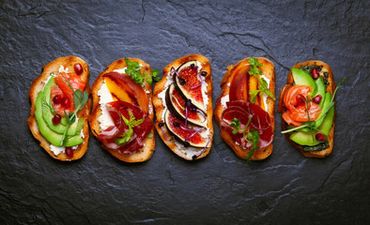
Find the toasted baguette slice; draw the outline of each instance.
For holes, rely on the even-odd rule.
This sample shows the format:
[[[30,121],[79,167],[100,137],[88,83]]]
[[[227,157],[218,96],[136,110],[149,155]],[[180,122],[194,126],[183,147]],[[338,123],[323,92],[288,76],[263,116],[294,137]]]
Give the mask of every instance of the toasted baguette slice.
[[[205,56],[198,54],[190,54],[175,60],[166,66],[163,70],[163,76],[161,80],[157,82],[154,88],[153,104],[155,108],[156,116],[156,120],[155,124],[157,131],[164,142],[175,154],[182,158],[186,160],[195,160],[200,159],[208,155],[210,151],[212,145],[213,139],[213,132],[212,117],[213,113],[212,106],[212,74],[211,67],[208,60]],[[169,85],[173,83],[172,78],[170,74],[171,68],[177,69],[180,66],[189,61],[198,61],[202,67],[201,70],[207,72],[204,82],[205,81],[207,85],[206,93],[208,97],[208,103],[205,111],[207,115],[207,119],[206,126],[209,130],[209,140],[207,146],[204,148],[198,149],[191,147],[185,147],[170,133],[168,129],[164,123],[164,111],[168,109],[164,100],[159,96],[165,93]]]
[[[39,131],[36,120],[35,115],[35,104],[38,93],[43,90],[45,84],[51,73],[58,72],[61,65],[65,68],[68,68],[69,71],[74,71],[74,64],[79,63],[82,65],[83,71],[80,77],[82,81],[86,84],[85,90],[90,94],[89,83],[89,67],[87,63],[82,59],[76,56],[66,56],[57,58],[49,63],[43,67],[40,75],[33,81],[29,91],[29,96],[31,104],[30,114],[28,118],[28,125],[34,137],[40,142],[40,146],[53,158],[61,161],[71,161],[80,159],[87,152],[89,135],[88,119],[91,103],[90,98],[86,105],[78,112],[77,116],[80,118],[86,118],[83,128],[83,133],[84,139],[83,143],[79,145],[77,149],[74,150],[73,158],[68,158],[65,153],[61,153],[56,155],[51,151],[50,147],[50,143],[43,137]]]
[[[329,144],[328,148],[318,151],[304,151],[302,146],[292,141],[289,137],[289,133],[284,135],[289,143],[302,153],[305,157],[318,158],[324,158],[328,156],[332,153],[334,144],[334,140],[335,118],[335,108],[334,110],[334,119],[332,127],[328,135],[328,144]],[[327,79],[329,83],[326,88],[326,91],[332,94],[335,90],[336,86],[331,67],[326,63],[322,61],[318,60],[310,60],[295,64],[293,67],[298,68],[305,66],[309,66],[313,65],[322,66],[322,71],[328,71],[328,77]],[[279,104],[279,112],[282,114],[284,110],[284,106],[283,99],[285,89],[294,83],[293,76],[290,70],[287,77],[287,84],[285,85],[280,93]],[[282,130],[286,130],[288,126],[282,118]]]
[[[100,125],[97,118],[101,115],[101,110],[99,102],[100,97],[98,96],[98,92],[104,80],[103,75],[107,73],[127,67],[124,57],[113,62],[103,71],[99,75],[92,85],[93,107],[91,115],[89,120],[91,131],[96,138],[101,132]],[[138,152],[131,154],[123,154],[119,152],[108,149],[103,146],[111,155],[120,160],[124,162],[131,163],[137,163],[146,161],[150,159],[154,152],[155,148],[154,126],[145,140],[144,145]],[[152,98],[152,90],[151,85],[145,82],[144,89],[149,99],[149,117],[152,121],[154,117],[153,113]],[[141,66],[141,72],[147,74],[151,74],[151,68],[149,64],[140,59],[136,58],[126,58],[132,61],[138,62]],[[126,74],[122,74],[122,76],[127,76]]]
[[[226,109],[225,104],[222,104],[222,98],[229,95],[230,89],[230,84],[233,79],[235,72],[239,67],[243,67],[248,66],[249,68],[248,58],[240,60],[236,65],[229,65],[226,72],[223,77],[220,87],[221,87],[221,93],[216,102],[215,115],[215,120],[220,127],[223,111]],[[266,78],[270,80],[269,85],[269,89],[271,93],[275,94],[275,73],[274,64],[269,60],[263,57],[255,57],[263,66],[259,67],[262,72],[262,74],[266,76]],[[221,129],[221,136],[224,141],[229,145],[237,156],[242,159],[246,159],[248,155],[249,151],[244,150],[233,141],[229,134]],[[260,107],[270,115],[271,119],[271,125],[274,133],[274,100],[268,97],[266,101],[267,105],[265,105],[262,98],[258,95],[256,102]],[[265,159],[272,154],[273,148],[273,142],[269,146],[256,150],[250,159],[251,160],[261,160]],[[256,78],[250,75],[249,82],[249,91],[256,90],[258,87],[258,82]]]

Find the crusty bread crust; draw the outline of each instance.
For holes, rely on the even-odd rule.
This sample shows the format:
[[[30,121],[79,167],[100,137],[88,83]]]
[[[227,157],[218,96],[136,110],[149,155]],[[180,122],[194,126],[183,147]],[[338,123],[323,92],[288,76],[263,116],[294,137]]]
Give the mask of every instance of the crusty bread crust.
[[[117,69],[120,69],[126,67],[125,57],[112,62],[104,71],[102,71],[92,85],[93,109],[89,120],[91,131],[96,138],[100,132],[100,128],[98,118],[101,113],[98,92],[103,81],[104,80],[103,75]],[[104,149],[108,151],[111,155],[124,162],[130,163],[134,163],[143,162],[149,160],[153,154],[155,149],[154,126],[151,131],[148,135],[144,143],[144,147],[139,150],[139,152],[130,155],[126,154],[122,154],[117,151],[115,151],[108,149],[103,146]],[[152,103],[152,92],[151,85],[145,82],[144,90],[145,90],[149,99],[149,117],[152,121],[154,116],[153,114]],[[144,73],[151,74],[151,68],[149,64],[140,59],[136,58],[127,58],[131,61],[135,61],[142,65],[141,72]],[[122,76],[127,76],[126,74]]]
[[[163,70],[163,76],[161,80],[157,82],[154,88],[153,104],[155,108],[156,118],[155,126],[157,131],[161,138],[168,147],[177,155],[181,157],[186,160],[195,160],[200,159],[208,155],[210,151],[212,145],[213,139],[213,130],[212,117],[213,113],[212,106],[212,74],[211,67],[208,60],[205,56],[198,54],[190,54],[177,59],[172,62],[166,66]],[[176,146],[174,137],[169,132],[166,126],[161,126],[158,124],[164,121],[163,115],[164,107],[161,99],[158,95],[162,92],[165,87],[166,82],[170,73],[171,68],[177,68],[184,63],[194,60],[200,62],[202,66],[202,70],[208,72],[205,80],[207,84],[207,95],[209,100],[207,107],[207,126],[210,130],[210,142],[208,146],[198,156],[193,158],[192,156],[184,154],[184,152],[178,149]]]
[[[318,151],[304,151],[302,146],[297,144],[290,140],[289,133],[284,135],[289,143],[302,153],[305,157],[320,158],[324,158],[328,156],[332,153],[334,144],[334,138],[335,120],[335,115],[334,118],[333,124],[328,136],[328,141],[329,147],[325,149]],[[328,71],[328,80],[329,84],[327,86],[326,91],[332,94],[336,87],[331,67],[326,63],[322,61],[318,60],[310,60],[295,64],[293,67],[298,68],[305,66],[316,65],[321,66]],[[287,79],[287,84],[285,85],[280,93],[279,106],[279,111],[282,115],[284,109],[283,108],[283,100],[284,91],[288,86],[293,85],[294,81],[291,71],[289,71]],[[285,130],[288,126],[282,118],[282,130]]]
[[[51,72],[55,72],[59,70],[60,65],[62,65],[70,71],[73,71],[73,65],[76,63],[80,63],[83,68],[83,72],[80,76],[81,80],[86,84],[85,90],[90,94],[89,81],[89,67],[87,63],[82,59],[76,56],[72,56],[61,57],[57,58],[46,65],[42,69],[41,73],[32,83],[29,92],[29,96],[31,104],[30,113],[28,120],[28,125],[31,132],[36,139],[40,142],[40,146],[53,158],[61,161],[71,161],[80,159],[87,151],[89,135],[88,120],[89,113],[91,104],[91,100],[89,99],[87,104],[78,113],[78,117],[82,118],[86,118],[83,128],[84,140],[82,144],[81,143],[75,151],[74,149],[74,154],[72,158],[68,158],[66,154],[62,153],[57,156],[50,150],[50,143],[43,137],[39,131],[35,117],[35,104],[36,98],[39,92],[44,88],[45,82],[49,77]]]
[[[221,99],[225,96],[229,95],[230,89],[230,84],[233,78],[236,73],[233,73],[240,67],[249,66],[248,58],[244,58],[234,65],[229,65],[220,85],[221,89],[221,93],[216,102],[215,115],[215,120],[220,127],[221,122],[222,114],[225,109],[221,103]],[[263,74],[270,80],[269,87],[270,91],[275,95],[275,72],[274,65],[271,61],[266,58],[262,57],[255,57],[262,65],[260,68]],[[221,129],[221,136],[224,141],[229,145],[237,156],[242,159],[246,159],[249,152],[243,149],[234,142],[229,134]],[[267,98],[268,109],[264,106],[262,98],[257,97],[256,104],[258,104],[263,110],[267,111],[271,118],[271,124],[273,131],[275,126],[274,117],[274,100],[270,98]],[[273,148],[273,142],[270,145],[264,148],[256,150],[250,159],[251,160],[261,160],[265,159],[272,154]],[[249,83],[249,90],[257,90],[257,82],[256,77],[250,76]]]

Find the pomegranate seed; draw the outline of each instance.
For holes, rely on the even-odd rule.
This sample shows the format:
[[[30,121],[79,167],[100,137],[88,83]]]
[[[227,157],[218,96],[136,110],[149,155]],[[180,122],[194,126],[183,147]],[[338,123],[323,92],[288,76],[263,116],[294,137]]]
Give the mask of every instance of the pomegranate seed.
[[[320,95],[316,95],[318,96],[315,96],[312,100],[314,103],[319,104],[321,101],[322,100],[322,96]]]
[[[62,99],[62,106],[65,108],[69,108],[70,106],[70,102],[69,98],[65,97]]]
[[[319,79],[319,73],[317,69],[318,68],[313,68],[311,71],[312,78],[316,80],[318,77]]]
[[[54,99],[52,99],[54,104],[57,104],[55,105],[61,104],[62,100],[63,99],[61,95],[57,95],[52,98]]]
[[[300,94],[299,93],[296,97],[296,104],[293,106],[297,107],[303,105],[305,105],[306,98],[302,95]]]
[[[57,115],[54,115],[52,119],[52,123],[55,125],[58,125],[61,121],[61,116],[59,114],[55,114]]]
[[[317,141],[324,142],[326,140],[326,136],[324,134],[320,133],[316,133],[315,137]]]
[[[72,158],[74,154],[74,149],[73,151],[72,147],[66,147],[65,150],[65,154],[66,154],[68,158]]]
[[[80,63],[76,63],[75,65],[74,63],[74,70],[78,76],[79,75],[82,74],[83,70],[83,68],[81,64]]]

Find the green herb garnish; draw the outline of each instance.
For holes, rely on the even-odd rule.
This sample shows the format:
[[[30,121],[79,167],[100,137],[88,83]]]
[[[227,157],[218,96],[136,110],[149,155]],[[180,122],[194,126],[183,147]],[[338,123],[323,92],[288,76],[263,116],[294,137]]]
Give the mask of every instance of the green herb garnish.
[[[131,111],[127,111],[129,112],[129,119],[125,118],[122,114],[121,117],[127,126],[128,128],[121,138],[116,139],[116,144],[121,145],[129,142],[132,137],[134,133],[133,131],[133,127],[140,125],[142,122],[143,124],[144,119],[142,118],[138,120],[137,120]]]
[[[254,153],[258,148],[259,139],[260,137],[258,131],[254,130],[253,131],[249,131],[244,137],[248,142],[252,143],[252,147],[248,154],[246,158],[248,160],[252,157]]]
[[[252,57],[250,57],[249,59],[248,57],[248,62],[250,65],[250,67],[249,74],[253,76],[257,75],[261,75],[262,73],[262,72],[258,67],[262,66],[262,65],[256,58]]]
[[[249,116],[247,123],[243,127],[245,128],[243,129],[242,130],[241,125],[239,119],[235,118],[233,118],[230,124],[231,127],[233,127],[232,134],[234,134],[234,135],[240,132],[243,133],[243,137],[247,142],[252,144],[252,147],[248,153],[247,157],[245,158],[248,160],[252,157],[254,153],[258,148],[259,139],[259,135],[258,131],[254,130],[249,130],[249,124],[251,123],[252,117],[253,116]]]
[[[73,93],[73,100],[75,109],[72,113],[68,113],[64,112],[64,118],[65,116],[67,122],[66,127],[66,129],[63,135],[62,142],[61,140],[61,144],[62,146],[64,142],[67,135],[67,132],[71,124],[72,125],[74,123],[77,117],[77,113],[82,109],[87,102],[88,100],[88,94],[85,90],[83,93],[80,89],[74,90],[73,88],[69,81],[63,75],[63,79],[67,84],[72,91]]]
[[[230,124],[231,127],[233,127],[232,134],[234,134],[234,135],[238,133],[240,129],[240,123],[239,119],[235,118],[233,118]]]
[[[132,80],[137,83],[141,85],[143,85],[144,81],[151,85],[153,80],[156,81],[157,81],[160,79],[159,75],[159,71],[155,69],[153,69],[152,74],[149,74],[143,73],[140,71],[141,67],[139,63],[134,61],[132,61],[127,58],[125,58],[125,60],[127,67],[125,71],[126,74],[129,75]]]
[[[263,93],[265,94],[274,100],[275,100],[275,98],[274,94],[270,91],[267,83],[266,80],[261,77],[262,73],[262,71],[258,68],[263,65],[256,59],[257,58],[252,57],[248,59],[248,64],[249,62],[250,66],[249,74],[256,77],[258,81],[258,89],[256,90],[252,90],[249,92],[251,99],[249,100],[253,103],[257,102],[256,101],[256,98],[258,94]]]

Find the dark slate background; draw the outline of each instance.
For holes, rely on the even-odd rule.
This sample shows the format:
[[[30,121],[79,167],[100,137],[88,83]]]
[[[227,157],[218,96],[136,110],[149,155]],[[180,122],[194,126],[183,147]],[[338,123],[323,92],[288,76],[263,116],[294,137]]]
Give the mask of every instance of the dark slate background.
[[[230,224],[369,224],[370,196],[370,139],[370,79],[370,1],[347,1],[262,1],[248,2],[240,1],[200,2],[166,1],[25,1],[0,1],[0,128],[1,132],[0,173],[0,224]],[[125,165],[105,153],[94,138],[90,139],[89,151],[82,160],[72,163],[61,163],[50,158],[38,145],[27,128],[26,121],[29,110],[28,90],[32,80],[38,76],[42,65],[59,56],[74,54],[86,59],[91,68],[91,83],[103,69],[115,59],[126,56],[142,58],[156,68],[162,69],[170,61],[189,53],[202,53],[211,60],[213,72],[214,100],[220,92],[219,85],[226,66],[248,56],[265,56],[276,64],[276,85],[277,91],[285,84],[288,68],[297,62],[310,59],[322,59],[331,65],[337,81],[344,77],[348,78],[345,87],[338,93],[335,144],[334,153],[327,159],[309,159],[303,157],[289,145],[280,133],[280,115],[276,113],[276,128],[273,155],[266,161],[248,163],[238,159],[220,138],[216,127],[214,146],[210,155],[200,162],[186,162],[169,151],[158,137],[156,151],[151,160],[140,165]]]

